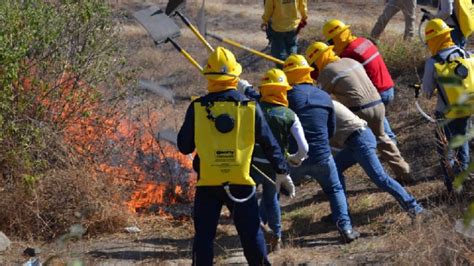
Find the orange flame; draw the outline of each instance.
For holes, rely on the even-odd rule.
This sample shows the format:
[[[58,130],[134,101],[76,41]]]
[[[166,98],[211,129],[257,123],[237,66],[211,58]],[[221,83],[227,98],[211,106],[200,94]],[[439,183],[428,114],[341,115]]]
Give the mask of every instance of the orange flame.
[[[195,174],[192,169],[192,163],[189,158],[179,153],[174,146],[164,143],[160,143],[156,138],[155,130],[160,121],[159,112],[146,112],[147,115],[138,115],[132,118],[124,118],[124,114],[120,110],[102,106],[92,100],[88,86],[71,73],[63,73],[59,79],[52,85],[56,88],[54,97],[48,97],[48,91],[38,97],[38,103],[45,107],[52,121],[63,122],[68,121],[63,127],[64,136],[67,142],[80,154],[87,158],[97,172],[113,177],[121,184],[125,184],[135,187],[130,198],[124,203],[131,211],[135,212],[149,209],[154,206],[161,205],[165,206],[180,203],[190,202],[195,181]],[[25,80],[22,86],[31,90],[32,82]]]

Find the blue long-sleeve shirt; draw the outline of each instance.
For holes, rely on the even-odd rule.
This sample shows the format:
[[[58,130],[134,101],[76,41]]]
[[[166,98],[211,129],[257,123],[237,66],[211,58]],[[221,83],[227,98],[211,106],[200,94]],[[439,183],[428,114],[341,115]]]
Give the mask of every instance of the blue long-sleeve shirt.
[[[256,104],[255,121],[255,142],[261,146],[264,152],[266,157],[273,167],[276,173],[281,174],[288,173],[288,165],[278,144],[272,133],[270,128],[264,117],[263,113],[260,107]],[[194,111],[194,102],[192,102],[187,110],[183,124],[178,134],[177,145],[180,152],[184,154],[191,154],[196,148],[195,144]],[[250,100],[236,90],[227,90],[222,92],[210,93],[196,100],[201,102],[233,100],[238,101]],[[199,174],[199,150],[194,158],[193,167]]]
[[[289,108],[293,110],[299,118],[301,122],[304,131],[305,137],[309,145],[308,160],[314,163],[327,159],[331,154],[329,143],[329,139],[335,134],[336,118],[332,101],[329,95],[321,89],[310,84],[298,84],[288,91]],[[250,97],[258,100],[261,96],[252,88],[247,88],[245,94]],[[296,144],[293,140],[290,144],[290,151],[296,150]]]
[[[288,91],[288,96],[289,106],[298,116],[302,124],[307,141],[309,145],[308,160],[311,162],[316,163],[326,159],[331,155],[329,140],[335,133],[336,123],[336,118],[332,101],[329,95],[321,89],[310,84],[298,84]]]

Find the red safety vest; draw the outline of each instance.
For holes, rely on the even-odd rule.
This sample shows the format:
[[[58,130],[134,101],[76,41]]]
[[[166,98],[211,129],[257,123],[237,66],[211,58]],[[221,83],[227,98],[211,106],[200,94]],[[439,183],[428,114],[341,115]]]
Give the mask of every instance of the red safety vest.
[[[359,62],[363,65],[365,69],[367,74],[378,91],[379,93],[391,88],[395,85],[388,70],[384,62],[382,57],[378,51],[377,47],[369,40],[361,37],[358,37],[347,46],[341,54],[340,57],[346,57],[351,58]]]

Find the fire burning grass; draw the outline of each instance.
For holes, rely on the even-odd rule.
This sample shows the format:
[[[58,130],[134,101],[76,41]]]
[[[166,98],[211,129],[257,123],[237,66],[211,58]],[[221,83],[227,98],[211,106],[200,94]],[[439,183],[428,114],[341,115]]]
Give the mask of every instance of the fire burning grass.
[[[125,117],[124,112],[116,107],[105,107],[109,110],[101,110],[97,104],[82,105],[80,110],[73,107],[70,102],[70,98],[79,99],[87,97],[86,93],[86,85],[79,82],[73,77],[68,75],[67,80],[60,80],[63,97],[53,104],[49,102],[42,102],[50,107],[63,106],[60,112],[54,112],[60,117],[71,116],[70,122],[64,128],[64,136],[67,142],[79,153],[89,159],[93,170],[109,176],[118,183],[114,184],[133,187],[130,198],[123,203],[132,213],[145,212],[153,212],[163,215],[170,215],[165,209],[170,205],[189,203],[193,197],[192,193],[195,182],[195,176],[190,158],[179,153],[173,144],[159,142],[157,138],[157,129],[160,123],[160,116],[157,110],[138,110],[138,115],[130,115]]]

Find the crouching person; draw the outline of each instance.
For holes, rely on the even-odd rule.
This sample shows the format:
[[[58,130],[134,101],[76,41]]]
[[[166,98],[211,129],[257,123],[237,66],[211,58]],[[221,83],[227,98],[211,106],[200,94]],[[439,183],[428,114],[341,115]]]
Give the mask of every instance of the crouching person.
[[[419,217],[427,218],[432,214],[420,205],[413,196],[408,193],[399,183],[387,174],[377,156],[376,149],[377,143],[376,138],[371,129],[367,127],[367,122],[361,119],[346,107],[337,101],[333,101],[336,118],[336,133],[331,139],[331,146],[343,149],[335,155],[335,161],[339,177],[344,190],[346,190],[344,172],[357,163],[362,167],[373,183],[375,183],[379,188],[393,196],[412,219]]]
[[[287,159],[290,165],[295,166],[299,166],[306,157],[309,147],[305,137],[301,123],[298,117],[292,110],[288,108],[287,91],[291,89],[284,72],[278,69],[270,69],[263,77],[259,86],[260,94],[257,94],[246,81],[242,80],[239,84],[239,91],[251,90],[254,92],[248,94],[260,100],[259,104],[269,125],[274,136],[283,152],[288,154],[290,136],[295,139],[299,150],[294,154],[288,155]],[[270,242],[271,251],[279,251],[281,243],[281,213],[278,195],[275,185],[268,180],[262,175],[264,174],[270,178],[275,179],[276,174],[266,157],[260,145],[256,144],[253,161],[258,170],[253,168],[251,170],[251,175],[258,184],[262,184],[263,190],[263,196],[259,206],[261,214],[262,222],[267,223],[272,231]]]
[[[242,244],[245,256],[249,265],[269,265],[263,233],[260,227],[260,221],[255,191],[255,183],[249,175],[252,155],[255,143],[259,144],[276,173],[276,183],[278,188],[281,184],[294,196],[294,187],[289,175],[286,161],[277,142],[274,138],[259,106],[236,90],[237,85],[242,69],[232,53],[219,46],[209,57],[203,72],[208,81],[208,94],[192,102],[187,110],[184,122],[178,134],[178,147],[181,153],[189,154],[196,150],[193,166],[198,175],[193,214],[195,230],[193,249],[193,265],[213,265],[213,243],[222,206],[226,204],[232,211],[232,216]]]

